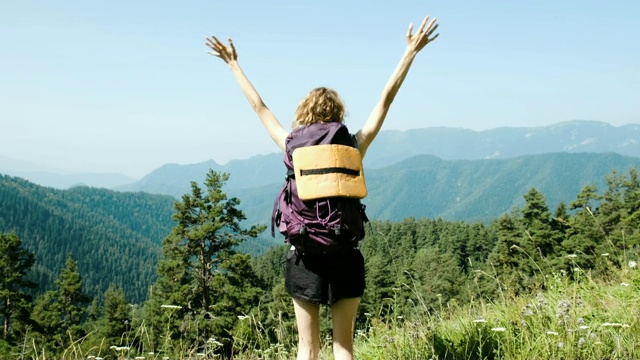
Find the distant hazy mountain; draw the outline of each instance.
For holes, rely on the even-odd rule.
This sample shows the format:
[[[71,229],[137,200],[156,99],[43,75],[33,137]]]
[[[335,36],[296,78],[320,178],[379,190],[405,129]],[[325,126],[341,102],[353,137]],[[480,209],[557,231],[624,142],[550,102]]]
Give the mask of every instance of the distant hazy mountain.
[[[258,155],[245,160],[233,160],[224,165],[220,165],[212,160],[195,164],[184,165],[176,164],[167,164],[153,171],[140,180],[130,184],[114,187],[115,190],[124,191],[141,191],[160,194],[165,194],[179,197],[183,194],[190,192],[190,181],[203,182],[209,169],[226,172],[231,175],[227,185],[227,189],[234,189],[252,187],[272,183],[284,178],[283,171],[283,156],[280,152],[267,155]]]
[[[66,189],[77,186],[88,186],[98,188],[113,188],[136,180],[123,174],[111,173],[90,173],[68,174],[63,174],[52,172],[13,171],[5,173],[8,175],[19,177],[40,185],[61,189]]]
[[[631,157],[640,157],[640,124],[628,125],[616,127],[603,122],[589,121],[570,121],[542,127],[500,128],[483,131],[477,131],[455,128],[438,127],[400,131],[393,130],[381,131],[374,144],[368,151],[365,160],[365,169],[371,170],[388,166],[419,155],[432,155],[445,160],[507,159],[525,155],[565,152],[574,153],[607,153],[612,152]],[[230,173],[231,177],[226,189],[255,188],[281,182],[284,177],[284,167],[281,153],[274,154],[257,156],[244,160],[235,160],[221,166],[213,161],[187,165],[166,165],[150,173],[140,181],[114,188],[123,191],[142,191],[161,194],[166,194],[178,197],[190,191],[190,181],[202,182],[209,168]]]
[[[113,173],[104,173],[100,174],[92,173],[76,173],[72,174],[64,173],[59,170],[30,162],[15,159],[0,155],[0,174],[18,177],[28,180],[38,185],[52,187],[60,189],[66,189],[75,186],[86,186],[102,188],[112,188],[120,185],[132,183],[135,179],[121,174]]]
[[[596,121],[569,121],[548,126],[536,127],[506,127],[480,131],[456,128],[434,127],[402,131],[392,130],[381,131],[372,147],[368,151],[365,161],[365,169],[373,169],[388,166],[418,155],[431,155],[448,160],[505,159],[525,155],[561,152],[579,153],[584,152],[602,153],[613,152],[627,156],[640,157],[640,124],[616,126]],[[282,153],[266,154],[243,160],[234,160],[224,165],[220,165],[211,160],[195,164],[167,164],[153,171],[138,182],[121,174],[60,174],[37,165],[0,156],[0,173],[21,177],[38,184],[62,189],[81,184],[93,187],[103,187],[126,191],[142,191],[179,197],[190,190],[190,181],[202,182],[209,168],[230,173],[229,189],[263,186],[281,181],[283,177]]]
[[[615,127],[603,122],[591,121],[569,121],[548,126],[536,127],[506,127],[480,131],[442,127],[436,127],[403,131],[388,130],[380,132],[373,146],[368,150],[364,165],[376,167],[391,165],[415,155],[430,154],[446,160],[467,160],[501,158],[511,158],[524,155],[563,152],[581,153],[588,152],[598,153],[613,152],[627,156],[640,157],[640,123]]]

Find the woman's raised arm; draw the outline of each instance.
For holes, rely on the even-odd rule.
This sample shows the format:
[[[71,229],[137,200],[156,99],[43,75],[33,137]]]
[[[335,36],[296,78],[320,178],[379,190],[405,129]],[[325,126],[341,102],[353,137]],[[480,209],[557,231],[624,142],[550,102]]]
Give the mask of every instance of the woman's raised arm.
[[[375,106],[361,130],[356,133],[360,151],[364,158],[367,149],[378,133],[384,121],[390,107],[408,72],[415,57],[426,45],[436,39],[439,34],[432,35],[438,26],[434,17],[429,23],[429,15],[423,21],[419,29],[416,34],[412,34],[413,24],[410,23],[407,34],[407,47],[399,63],[384,88],[379,101]]]
[[[228,46],[219,41],[215,36],[207,37],[205,44],[212,49],[209,54],[220,58],[227,63],[248,101],[261,120],[265,128],[273,140],[281,150],[285,151],[285,142],[288,132],[282,126],[278,120],[264,103],[260,96],[240,67],[237,60],[238,56],[233,43],[230,38]]]

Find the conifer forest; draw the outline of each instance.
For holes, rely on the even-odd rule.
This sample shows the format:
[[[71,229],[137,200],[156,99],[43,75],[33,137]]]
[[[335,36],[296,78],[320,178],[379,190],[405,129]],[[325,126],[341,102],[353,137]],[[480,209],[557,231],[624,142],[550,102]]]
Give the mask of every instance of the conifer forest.
[[[179,198],[81,187],[63,190],[40,187],[17,178],[0,175],[0,320],[3,326],[0,348],[1,359],[233,359],[294,359],[297,340],[293,307],[284,287],[284,260],[290,248],[280,240],[270,240],[270,224],[247,224],[239,206],[243,199],[227,196],[224,186],[231,175],[210,170],[203,184],[192,182],[190,191]],[[400,221],[370,221],[366,226],[367,235],[360,245],[366,261],[366,288],[355,325],[360,341],[393,337],[399,328],[414,329],[461,309],[470,309],[479,304],[506,304],[558,290],[552,279],[562,279],[563,289],[616,279],[622,270],[635,268],[640,248],[640,175],[635,168],[626,173],[612,172],[606,177],[606,187],[585,186],[571,202],[549,209],[544,194],[534,188],[523,194],[524,204],[489,222],[471,222],[424,218],[406,218]],[[397,342],[360,348],[360,358],[455,359],[517,358],[504,355],[510,343],[494,340],[503,331],[513,325],[493,328],[482,342],[463,344],[463,336],[429,335],[425,350],[418,353],[419,335],[400,352]],[[606,358],[632,358],[640,353],[635,344],[618,352],[609,351]],[[330,343],[331,329],[330,314],[323,308],[321,328],[323,339]],[[589,338],[575,339],[575,349]],[[545,355],[556,356],[559,345]],[[571,297],[571,306],[577,306],[578,296]],[[630,287],[640,288],[639,277]],[[270,246],[253,248],[259,241]],[[394,346],[396,353],[383,353]],[[554,358],[591,358],[584,356]]]

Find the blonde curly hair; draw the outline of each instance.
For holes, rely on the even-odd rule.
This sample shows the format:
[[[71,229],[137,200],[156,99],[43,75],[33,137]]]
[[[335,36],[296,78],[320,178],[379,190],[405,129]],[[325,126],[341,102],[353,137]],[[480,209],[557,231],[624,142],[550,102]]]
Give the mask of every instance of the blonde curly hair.
[[[338,122],[342,123],[344,121],[345,109],[343,102],[336,91],[332,89],[324,87],[321,87],[311,90],[308,95],[299,103],[295,115],[295,120],[292,124],[292,128],[318,123]]]

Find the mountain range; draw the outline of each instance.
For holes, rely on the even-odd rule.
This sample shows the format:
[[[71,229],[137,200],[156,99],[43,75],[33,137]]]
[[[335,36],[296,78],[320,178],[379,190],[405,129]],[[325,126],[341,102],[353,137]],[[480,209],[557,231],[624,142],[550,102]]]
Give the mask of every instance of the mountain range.
[[[382,130],[364,160],[366,169],[382,168],[418,155],[433,155],[444,160],[506,159],[526,155],[561,152],[578,153],[601,153],[612,152],[631,157],[640,157],[640,124],[613,126],[605,122],[574,120],[541,127],[504,127],[480,131],[446,127],[432,127],[402,131],[396,130]],[[195,164],[167,164],[153,171],[137,181],[121,174],[64,174],[32,164],[18,161],[0,155],[0,173],[20,177],[41,185],[64,189],[78,185],[109,188],[124,191],[143,191],[179,196],[189,190],[190,180],[202,181],[208,169],[227,172],[233,175],[227,185],[229,189],[262,186],[281,181],[283,177],[282,154],[274,153],[240,160],[233,160],[223,165],[210,160]]]

